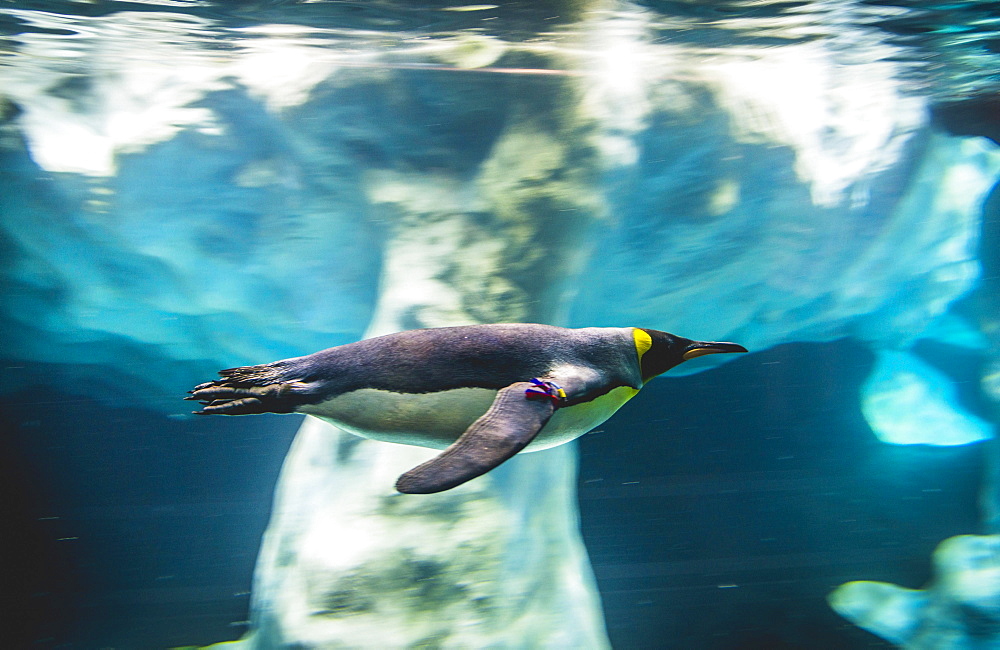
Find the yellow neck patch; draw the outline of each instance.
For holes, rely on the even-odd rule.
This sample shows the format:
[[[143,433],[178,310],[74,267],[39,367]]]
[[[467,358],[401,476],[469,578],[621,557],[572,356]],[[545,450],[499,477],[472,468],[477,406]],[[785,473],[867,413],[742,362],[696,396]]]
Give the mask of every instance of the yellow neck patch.
[[[638,328],[633,328],[633,337],[638,356],[641,362],[642,357],[652,346],[652,340],[649,334],[643,330]]]

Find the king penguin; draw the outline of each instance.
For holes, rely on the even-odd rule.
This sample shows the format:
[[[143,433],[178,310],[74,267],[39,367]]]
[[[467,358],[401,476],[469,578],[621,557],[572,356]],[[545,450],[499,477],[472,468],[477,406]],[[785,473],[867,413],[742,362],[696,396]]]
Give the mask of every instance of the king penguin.
[[[538,324],[492,324],[410,330],[354,342],[301,357],[219,371],[222,378],[195,386],[186,399],[201,401],[200,414],[245,415],[263,413],[304,413],[323,419],[348,432],[370,439],[444,450],[439,455],[403,474],[395,485],[401,493],[424,494],[445,491],[488,472],[521,451],[542,450],[575,439],[607,420],[651,379],[689,359],[708,354],[748,352],[736,343],[695,341],[658,330],[632,327],[570,329]]]

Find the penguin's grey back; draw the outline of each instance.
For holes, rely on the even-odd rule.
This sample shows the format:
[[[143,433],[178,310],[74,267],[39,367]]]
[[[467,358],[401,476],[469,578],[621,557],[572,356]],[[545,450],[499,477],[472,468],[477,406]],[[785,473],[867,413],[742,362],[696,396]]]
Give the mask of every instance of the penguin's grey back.
[[[571,329],[535,324],[497,324],[413,330],[368,339],[297,358],[270,364],[272,372],[306,383],[322,384],[324,397],[366,388],[405,393],[426,393],[465,387],[475,387],[497,390],[516,382],[546,375],[554,367],[572,365],[598,369],[606,380],[605,391],[624,385],[640,387],[637,356],[632,337],[632,328],[593,328]]]

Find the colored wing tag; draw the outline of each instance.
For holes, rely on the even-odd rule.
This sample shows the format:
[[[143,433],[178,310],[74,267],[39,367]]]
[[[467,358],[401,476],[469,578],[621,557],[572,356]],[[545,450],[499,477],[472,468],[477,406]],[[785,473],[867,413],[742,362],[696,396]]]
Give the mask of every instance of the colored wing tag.
[[[541,380],[537,378],[533,378],[529,381],[533,385],[525,390],[525,398],[531,400],[538,400],[551,399],[554,404],[557,405],[567,398],[565,391],[555,383]]]

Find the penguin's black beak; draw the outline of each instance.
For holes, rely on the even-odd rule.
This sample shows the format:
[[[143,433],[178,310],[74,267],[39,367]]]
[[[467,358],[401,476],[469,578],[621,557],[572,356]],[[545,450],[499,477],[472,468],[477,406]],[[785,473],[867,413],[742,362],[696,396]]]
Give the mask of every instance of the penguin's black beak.
[[[748,353],[747,349],[739,344],[728,342],[704,342],[696,341],[688,345],[682,356],[683,360],[686,361],[704,355],[720,353]]]

